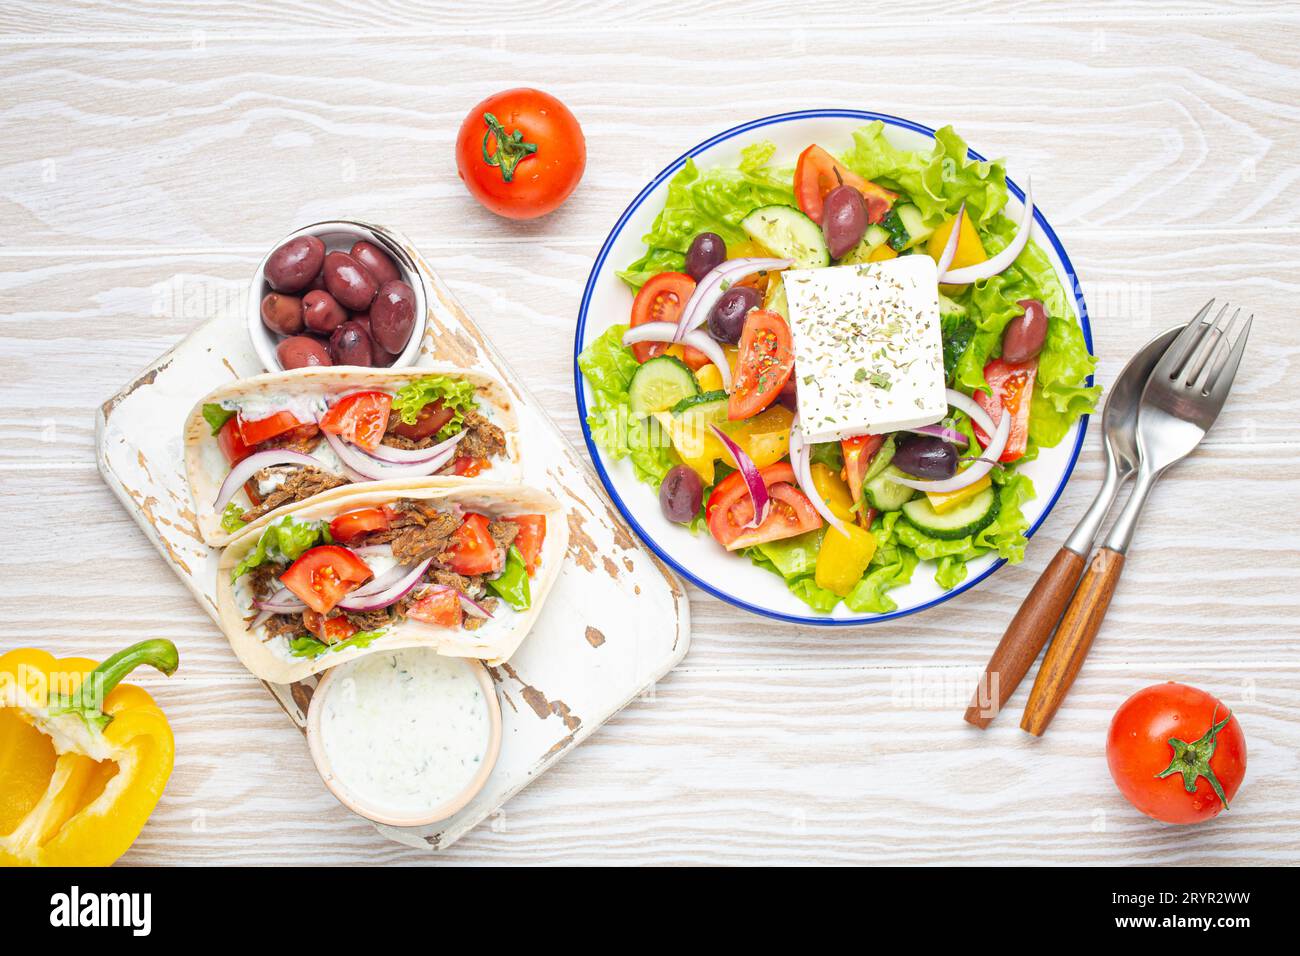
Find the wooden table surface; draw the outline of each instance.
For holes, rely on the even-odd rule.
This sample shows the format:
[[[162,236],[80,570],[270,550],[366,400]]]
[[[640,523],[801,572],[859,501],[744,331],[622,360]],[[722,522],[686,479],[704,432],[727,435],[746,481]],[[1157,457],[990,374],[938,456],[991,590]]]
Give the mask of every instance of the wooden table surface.
[[[97,657],[148,635],[174,639],[183,659],[174,679],[142,678],[170,716],[179,748],[175,772],[154,817],[124,861],[130,863],[947,863],[1293,863],[1300,859],[1300,589],[1297,385],[1300,380],[1300,61],[1297,12],[1257,3],[1028,3],[879,3],[847,17],[843,4],[614,2],[221,4],[170,2],[99,4],[8,0],[0,9],[0,491],[18,545],[0,552],[0,650],[28,644]],[[136,371],[218,309],[240,309],[251,269],[272,241],[301,223],[351,214],[395,225],[414,239],[574,442],[581,442],[571,382],[572,334],[581,287],[604,235],[631,196],[665,163],[711,133],[759,115],[814,106],[863,107],[959,129],[977,149],[1033,172],[1037,200],[1071,253],[1089,302],[1103,385],[1144,341],[1218,295],[1254,310],[1256,330],[1230,403],[1201,450],[1171,472],[1153,496],[1106,625],[1076,687],[1046,738],[1032,739],[1017,728],[1018,705],[982,734],[960,720],[970,688],[1014,607],[1090,501],[1102,474],[1095,427],[1073,481],[1019,565],[937,610],[888,624],[834,633],[755,618],[693,591],[694,647],[682,666],[451,850],[436,858],[389,843],[334,802],[314,773],[303,741],[112,497],[94,469],[92,410]],[[1229,814],[1192,831],[1159,825],[1133,812],[1110,783],[1102,749],[1110,714],[1130,692],[1172,678],[1217,692],[1237,711],[1251,748],[1247,782]],[[512,226],[478,209],[454,176],[453,139],[464,112],[493,90],[527,83],[560,95],[582,121],[590,150],[586,179],[564,209],[537,222]]]

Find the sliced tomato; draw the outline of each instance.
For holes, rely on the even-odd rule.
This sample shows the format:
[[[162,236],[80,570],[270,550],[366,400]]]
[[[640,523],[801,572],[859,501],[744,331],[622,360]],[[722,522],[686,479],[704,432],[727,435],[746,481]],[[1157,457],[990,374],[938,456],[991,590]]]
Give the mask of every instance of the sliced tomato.
[[[331,645],[347,639],[357,632],[357,627],[342,615],[331,618],[327,618],[324,614],[309,609],[303,612],[303,622],[305,627],[322,642]]]
[[[441,400],[435,400],[424,405],[419,411],[415,422],[411,424],[398,420],[391,430],[393,434],[403,437],[415,442],[435,436],[455,416],[455,410],[444,406]]]
[[[416,600],[407,610],[407,616],[421,622],[449,627],[460,627],[462,620],[462,609],[458,593],[450,588],[439,588]]]
[[[844,477],[853,501],[860,502],[866,472],[883,443],[884,435],[864,435],[843,439],[841,445],[845,468]]]
[[[253,450],[244,440],[240,432],[238,415],[230,417],[223,425],[219,431],[217,437],[218,446],[227,460],[232,466],[250,455]]]
[[[292,564],[278,579],[311,609],[321,614],[327,614],[351,591],[372,577],[371,569],[349,549],[335,545],[323,545],[308,550]]]
[[[380,443],[386,431],[391,407],[391,395],[377,391],[364,391],[347,395],[335,403],[319,421],[320,428],[368,451],[373,451]]]
[[[289,411],[279,411],[263,418],[252,420],[246,420],[239,414],[235,418],[239,423],[240,436],[246,445],[254,446],[284,433],[305,425]]]
[[[796,487],[793,467],[787,462],[781,462],[759,470],[772,500],[768,516],[756,529],[746,527],[754,516],[753,502],[740,472],[734,472],[717,485],[709,498],[706,508],[706,515],[710,533],[718,542],[731,551],[761,543],[791,537],[821,527],[822,520],[806,496]]]
[[[1015,461],[1024,456],[1027,446],[1031,399],[1038,363],[1036,358],[1023,363],[1010,363],[998,358],[985,365],[984,376],[993,391],[992,395],[978,389],[974,394],[975,401],[987,411],[995,424],[999,424],[1004,412],[1012,416],[1008,441],[1000,457],[1001,462]],[[974,425],[975,436],[982,446],[987,447],[990,439],[978,425]]]
[[[489,464],[488,459],[483,458],[459,456],[453,460],[453,473],[458,476],[473,477],[482,472]]]
[[[685,273],[667,272],[652,276],[640,289],[633,303],[630,325],[634,327],[649,322],[665,322],[676,323],[695,288],[696,282]],[[638,362],[643,363],[666,352],[668,343],[635,343],[631,348]]]
[[[469,513],[453,536],[449,565],[452,570],[463,575],[477,575],[490,573],[500,569],[503,564],[503,554],[491,537],[488,531],[488,520],[483,514]]]
[[[526,571],[530,575],[534,574],[539,565],[541,549],[545,538],[546,528],[546,519],[544,514],[514,516],[509,519],[519,527],[519,532],[514,541],[514,545],[519,551],[524,561]]]
[[[330,533],[334,540],[346,543],[368,532],[387,530],[390,526],[389,514],[381,508],[366,508],[343,513],[330,522]]]
[[[806,148],[798,158],[795,175],[795,190],[796,200],[801,210],[816,223],[821,224],[825,197],[832,190],[841,184],[854,186],[861,192],[866,203],[869,223],[877,223],[883,220],[899,195],[857,175],[835,159],[829,152],[814,144]]]
[[[757,414],[777,399],[791,376],[794,363],[792,340],[789,326],[780,314],[769,310],[757,309],[748,313],[742,330],[733,385],[728,405],[728,419],[734,421],[746,419]]]

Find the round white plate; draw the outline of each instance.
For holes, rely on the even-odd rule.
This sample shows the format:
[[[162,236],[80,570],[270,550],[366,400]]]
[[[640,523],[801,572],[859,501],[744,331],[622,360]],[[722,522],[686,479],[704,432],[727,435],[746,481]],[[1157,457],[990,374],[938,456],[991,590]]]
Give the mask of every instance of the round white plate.
[[[851,145],[851,132],[872,120],[883,121],[890,141],[905,149],[929,149],[935,131],[907,120],[870,112],[838,109],[791,112],[762,118],[726,131],[698,145],[666,167],[634,199],[616,223],[597,256],[582,297],[575,339],[575,389],[585,439],[593,462],[613,502],[649,548],[680,575],[716,597],[749,611],[793,623],[830,626],[863,624],[887,620],[934,607],[980,583],[1005,562],[990,554],[969,563],[966,581],[946,592],[933,581],[933,564],[919,563],[910,584],[888,591],[899,607],[888,614],[858,614],[840,604],[831,615],[817,613],[793,595],[778,576],[720,548],[705,531],[695,535],[661,515],[656,488],[638,481],[628,460],[615,461],[594,443],[586,420],[591,395],[576,356],[611,325],[628,322],[633,296],[615,272],[643,255],[643,239],[665,202],[669,181],[691,157],[703,168],[738,164],[743,147],[765,139],[777,144],[776,164],[793,164],[799,152],[812,142],[838,153]],[[1088,426],[1085,415],[1055,448],[1043,449],[1036,460],[1018,469],[1031,477],[1038,497],[1024,505],[1032,536],[1057,501],[1074,468]],[[1085,305],[1068,256],[1042,212],[1036,208],[1032,238],[1049,255],[1065,289],[1073,291],[1078,321],[1090,351],[1093,343]],[[1011,196],[1005,213],[1015,220],[1023,208],[1023,191],[1008,178]]]

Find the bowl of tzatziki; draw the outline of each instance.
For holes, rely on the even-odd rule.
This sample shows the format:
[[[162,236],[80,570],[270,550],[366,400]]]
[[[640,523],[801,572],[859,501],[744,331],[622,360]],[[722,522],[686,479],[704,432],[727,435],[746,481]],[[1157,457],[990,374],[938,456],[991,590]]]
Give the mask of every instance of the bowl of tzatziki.
[[[307,735],[311,755],[326,786],[348,809],[375,822],[395,826],[424,826],[444,821],[463,809],[483,788],[498,758],[501,740],[501,712],[492,682],[485,667],[478,661],[440,655],[433,648],[413,647],[367,655],[327,671],[315,690],[308,712]]]

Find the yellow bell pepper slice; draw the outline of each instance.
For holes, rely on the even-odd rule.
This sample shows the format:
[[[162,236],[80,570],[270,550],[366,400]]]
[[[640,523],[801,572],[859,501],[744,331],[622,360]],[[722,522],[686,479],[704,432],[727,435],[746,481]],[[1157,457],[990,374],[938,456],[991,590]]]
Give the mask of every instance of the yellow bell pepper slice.
[[[950,511],[992,485],[991,477],[987,474],[966,487],[950,492],[926,492],[928,499],[935,512],[942,513]]]
[[[757,467],[762,468],[778,462],[788,454],[790,429],[793,419],[793,412],[781,405],[773,405],[751,418],[738,423],[723,426],[727,433],[749,456]],[[731,463],[729,455],[725,460]]]
[[[832,512],[841,520],[852,523],[858,518],[853,510],[853,500],[846,483],[836,471],[821,463],[813,463],[810,468],[813,483],[817,491]]]
[[[851,523],[846,523],[844,527],[846,534],[841,534],[836,528],[827,528],[822,539],[814,576],[817,585],[841,597],[846,597],[862,578],[876,550],[877,542],[874,533]]]
[[[146,690],[119,682],[133,669],[146,663],[169,675],[179,666],[176,648],[170,641],[158,639],[138,643],[98,664],[82,658],[57,659],[41,650],[21,649],[0,655],[0,866],[106,866],[117,860],[134,842],[161,796],[174,764],[174,739],[166,719]]]
[[[867,262],[872,262],[889,260],[898,257],[898,252],[895,250],[886,242],[872,250],[867,257]]]
[[[949,268],[960,268],[986,261],[988,257],[976,230],[969,216],[963,216],[961,229],[958,240],[958,245]],[[955,216],[937,227],[935,231],[929,238],[926,251],[937,263],[941,258],[954,224]]]
[[[715,364],[710,363],[703,366],[694,373],[701,392],[723,390],[723,382],[721,373]]]

